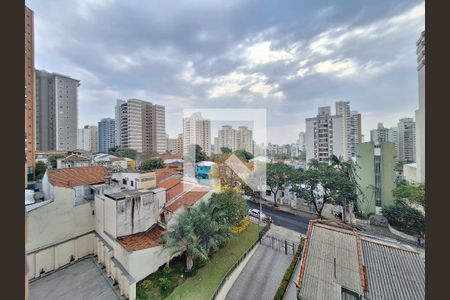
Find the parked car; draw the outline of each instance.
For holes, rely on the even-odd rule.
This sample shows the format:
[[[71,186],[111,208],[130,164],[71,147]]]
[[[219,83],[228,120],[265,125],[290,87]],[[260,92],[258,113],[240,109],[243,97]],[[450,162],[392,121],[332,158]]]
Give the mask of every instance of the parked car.
[[[257,209],[249,209],[249,215],[259,219],[261,213],[262,219],[263,221],[268,222],[272,222],[272,218],[271,217],[266,215],[263,213],[262,213]]]

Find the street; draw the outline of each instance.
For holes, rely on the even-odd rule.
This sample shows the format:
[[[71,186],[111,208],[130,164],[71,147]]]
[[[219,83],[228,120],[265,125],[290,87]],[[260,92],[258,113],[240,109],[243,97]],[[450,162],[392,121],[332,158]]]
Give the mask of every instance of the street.
[[[314,218],[313,216],[306,213],[299,215],[294,214],[287,212],[276,210],[271,207],[263,205],[262,206],[262,210],[265,215],[272,217],[275,225],[287,228],[294,231],[304,234],[306,234],[308,228],[309,220]],[[247,202],[250,209],[260,209],[260,205],[249,200]]]

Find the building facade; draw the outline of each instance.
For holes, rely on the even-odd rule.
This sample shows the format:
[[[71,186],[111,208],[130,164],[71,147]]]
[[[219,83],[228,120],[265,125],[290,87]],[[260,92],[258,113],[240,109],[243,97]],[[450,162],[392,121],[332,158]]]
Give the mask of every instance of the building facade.
[[[363,142],[362,137],[362,125],[361,114],[356,111],[351,111],[350,116],[350,134],[349,153],[352,158],[356,157],[356,145],[361,143]]]
[[[419,39],[416,44],[417,48],[417,62],[419,94],[419,108],[415,111],[416,127],[416,173],[417,171],[416,179],[418,183],[425,183],[425,115],[425,31],[423,31]]]
[[[120,130],[121,126],[121,116],[120,118],[121,112],[121,105],[127,102],[124,100],[118,99],[116,100],[115,111],[115,146],[120,147],[121,139],[121,134]]]
[[[36,143],[36,131],[35,124],[36,126],[35,105],[35,82],[34,59],[34,12],[25,5],[25,96],[24,94],[25,100],[25,188],[27,185],[27,180],[34,180],[34,175]]]
[[[244,150],[250,153],[254,154],[254,150],[253,133],[247,126],[239,126],[236,132],[236,150]]]
[[[36,148],[39,150],[57,150],[68,151],[76,149],[77,143],[77,125],[78,109],[77,104],[78,100],[77,95],[78,94],[79,80],[74,79],[67,76],[42,70],[36,70]]]
[[[306,121],[305,144],[307,161],[314,159],[321,161],[326,160],[332,155],[341,156],[346,160],[346,143],[344,131],[345,131],[345,123],[342,115],[331,115],[331,110],[330,105],[326,107],[319,107],[317,116],[313,118],[307,118]]]
[[[118,100],[116,107],[116,116],[121,122],[116,122],[116,126],[119,124],[118,130],[120,131],[120,147],[124,149],[133,149],[140,153],[164,153],[166,149],[165,116],[165,107],[160,105],[155,105],[149,102],[137,99],[130,99],[126,101]]]
[[[395,187],[395,181],[396,177],[394,169],[395,165],[395,148],[393,143],[384,141],[382,142],[368,142],[357,145],[357,155],[356,162],[359,167],[356,169],[357,175],[357,180],[361,190],[358,196],[358,206],[363,215],[367,216],[371,214],[381,214],[382,208],[394,204],[394,199],[392,192]]]
[[[193,145],[199,145],[208,156],[212,155],[211,154],[211,121],[202,117],[201,113],[194,113],[189,117],[183,118],[183,152],[188,153],[190,149]]]
[[[305,148],[305,132],[300,132],[298,135],[298,143],[299,151],[305,152],[306,151]]]
[[[77,132],[77,149],[80,149],[89,152],[94,153],[98,153],[98,130],[97,126],[89,125],[85,125],[83,128],[79,128]]]
[[[383,126],[383,123],[378,123],[377,125],[377,129],[371,130],[370,132],[371,142],[383,142],[388,141],[391,139],[389,137],[390,129]]]
[[[416,156],[416,140],[415,123],[412,118],[404,118],[399,120],[398,127],[398,161],[404,161],[410,163],[415,162]]]
[[[183,134],[178,134],[178,137],[173,139],[169,138],[167,140],[167,151],[174,154],[179,153],[183,153]]]
[[[115,139],[116,135],[115,128],[115,120],[111,118],[104,118],[99,122],[98,123],[98,133],[99,147],[98,152],[103,153],[108,153],[108,150],[116,146]]]

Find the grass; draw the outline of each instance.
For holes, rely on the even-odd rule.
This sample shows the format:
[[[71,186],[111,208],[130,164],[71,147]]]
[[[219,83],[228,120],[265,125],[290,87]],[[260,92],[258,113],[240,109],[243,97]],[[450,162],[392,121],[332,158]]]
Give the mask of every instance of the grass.
[[[205,266],[198,270],[197,274],[192,277],[188,278],[167,297],[168,300],[177,300],[181,299],[186,300],[209,300],[221,282],[223,278],[228,271],[238,260],[243,253],[258,239],[258,225],[250,224],[247,229],[239,234],[237,239],[229,241],[227,245],[216,252],[210,259]]]

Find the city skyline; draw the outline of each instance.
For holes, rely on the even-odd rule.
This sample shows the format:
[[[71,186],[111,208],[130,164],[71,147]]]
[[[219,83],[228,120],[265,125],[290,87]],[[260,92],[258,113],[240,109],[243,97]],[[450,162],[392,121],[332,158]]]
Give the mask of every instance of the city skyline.
[[[256,7],[254,3],[230,2],[224,6],[214,2],[208,2],[209,17],[199,12],[204,3],[194,3],[191,8],[181,4],[169,8],[164,5],[156,9],[111,1],[82,2],[70,11],[60,9],[64,2],[27,1],[27,5],[35,11],[36,68],[69,75],[80,80],[79,97],[79,124],[97,124],[102,118],[114,117],[115,99],[137,98],[165,106],[167,110],[167,133],[172,138],[182,131],[182,112],[184,108],[207,107],[268,108],[268,141],[279,144],[291,143],[296,140],[299,132],[305,130],[305,118],[315,114],[317,107],[329,105],[337,101],[350,101],[352,108],[361,113],[363,134],[367,137],[380,121],[390,128],[402,118],[413,117],[418,101],[415,43],[424,26],[424,3],[420,1],[403,1],[362,4],[350,2],[338,7],[331,2],[311,3],[299,3],[289,2],[271,18],[266,18],[272,12],[269,4]],[[135,18],[119,18],[119,9]],[[253,18],[251,12],[256,10],[264,17]],[[180,17],[174,19],[169,16],[169,11]],[[185,29],[194,34],[184,35]],[[314,26],[307,25],[314,19]]]

